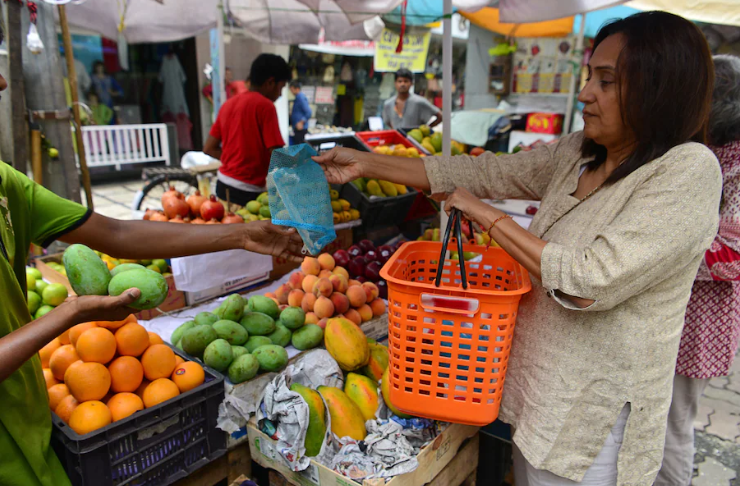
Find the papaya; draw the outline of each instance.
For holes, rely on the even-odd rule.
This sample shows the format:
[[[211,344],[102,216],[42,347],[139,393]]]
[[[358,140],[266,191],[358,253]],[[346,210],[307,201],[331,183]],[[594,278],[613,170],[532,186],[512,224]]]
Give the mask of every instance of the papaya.
[[[322,399],[318,392],[314,390],[294,382],[290,387],[290,390],[299,394],[307,404],[309,409],[309,422],[306,434],[304,446],[308,457],[314,457],[318,455],[324,442],[327,427],[326,420],[326,408]]]
[[[407,419],[413,416],[406,414],[403,413],[395,407],[393,405],[390,400],[390,385],[389,372],[390,368],[388,367],[385,371],[382,377],[381,382],[381,393],[384,401],[386,405],[393,414],[400,418]]]
[[[164,301],[168,294],[169,288],[165,278],[160,274],[152,270],[144,269],[134,269],[119,274],[111,279],[108,285],[108,293],[112,296],[117,296],[121,294],[125,291],[134,287],[140,289],[141,295],[129,306],[135,309],[142,310],[148,310],[156,307]]]
[[[216,332],[219,338],[224,339],[229,342],[230,345],[241,345],[245,343],[249,337],[248,333],[243,326],[236,322],[228,320],[220,320],[211,325]]]
[[[355,373],[348,373],[345,383],[344,390],[345,394],[355,403],[362,414],[364,421],[371,420],[375,418],[379,403],[378,399],[377,382],[365,376]]]
[[[67,277],[72,287],[76,294],[81,296],[88,295],[107,295],[109,284],[112,278],[108,267],[94,251],[85,245],[77,244],[73,244],[63,253],[63,262]]]
[[[369,346],[366,337],[360,328],[351,321],[342,317],[339,317],[328,320],[324,333],[325,347],[343,370],[348,371],[353,371],[367,364],[369,360],[370,356]]]
[[[368,364],[364,366],[360,369],[360,373],[369,378],[376,384],[381,379],[384,372],[388,366],[389,358],[388,349],[384,346],[374,343],[369,343],[370,358]]]
[[[268,297],[257,295],[250,298],[247,304],[247,310],[250,312],[258,312],[269,316],[274,320],[278,320],[280,313],[280,311],[277,303]]]
[[[250,336],[265,336],[274,332],[276,327],[273,318],[265,314],[258,312],[247,312],[242,318],[240,322],[249,335]]]
[[[214,312],[220,319],[234,321],[238,322],[242,318],[245,302],[241,296],[237,294],[231,294],[227,298]]]
[[[363,440],[367,434],[365,426],[365,422],[362,413],[355,403],[339,388],[320,386],[317,390],[325,400],[331,417],[331,432],[340,438],[349,437],[358,441]]]
[[[394,184],[383,180],[378,181],[381,190],[386,196],[391,197],[397,197],[398,193],[397,189]]]

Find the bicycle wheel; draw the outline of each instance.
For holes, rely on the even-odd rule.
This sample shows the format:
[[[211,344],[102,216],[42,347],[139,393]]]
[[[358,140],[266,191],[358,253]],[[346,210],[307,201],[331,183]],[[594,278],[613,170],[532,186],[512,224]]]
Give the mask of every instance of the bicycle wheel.
[[[162,195],[172,186],[187,197],[198,189],[198,182],[195,176],[183,174],[179,175],[158,175],[148,181],[140,191],[138,191],[134,198],[132,209],[136,211],[143,211],[147,209],[162,209],[161,200]]]

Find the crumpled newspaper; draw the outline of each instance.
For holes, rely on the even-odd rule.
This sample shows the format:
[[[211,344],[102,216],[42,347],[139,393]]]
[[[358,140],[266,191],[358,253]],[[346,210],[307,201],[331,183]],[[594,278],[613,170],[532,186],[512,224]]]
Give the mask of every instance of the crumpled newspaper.
[[[409,441],[402,425],[392,420],[388,421],[368,420],[366,424],[368,434],[363,441],[340,440],[342,446],[333,459],[330,466],[333,470],[354,480],[361,481],[365,479],[386,478],[414,471],[418,466],[417,456],[421,447],[416,447]]]
[[[305,456],[305,438],[309,421],[309,407],[299,394],[289,389],[290,384],[295,382],[314,389],[321,386],[343,387],[343,376],[340,368],[326,350],[318,349],[307,353],[289,366],[266,386],[262,402],[257,412],[258,425],[262,431],[278,442],[277,449],[293,471],[301,471],[307,469],[311,459]],[[326,407],[327,431],[321,451],[315,459],[321,462],[329,462],[333,454],[330,416]]]

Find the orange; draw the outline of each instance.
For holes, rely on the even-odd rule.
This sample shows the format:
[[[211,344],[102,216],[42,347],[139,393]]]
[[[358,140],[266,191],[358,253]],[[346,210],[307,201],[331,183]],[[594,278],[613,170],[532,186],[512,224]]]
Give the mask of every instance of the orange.
[[[188,361],[181,364],[176,367],[171,376],[172,381],[177,385],[181,393],[184,393],[195,388],[204,382],[205,376],[202,366],[197,363],[192,361]]]
[[[54,377],[58,380],[63,380],[66,369],[74,362],[80,359],[75,347],[69,344],[60,347],[52,353],[49,362],[49,368],[52,372]]]
[[[41,359],[43,369],[44,368],[48,368],[49,364],[49,360],[52,353],[62,345],[59,338],[55,338],[45,346],[39,350],[39,355]]]
[[[168,379],[164,378],[161,378],[154,381],[145,388],[143,395],[143,402],[146,408],[150,408],[175,397],[179,395],[179,389],[175,383]]]
[[[77,341],[81,334],[86,331],[97,326],[94,322],[85,322],[87,323],[82,323],[74,326],[69,329],[69,339],[71,344],[76,346]]]
[[[111,376],[107,368],[103,364],[91,362],[77,365],[70,369],[65,376],[65,381],[72,395],[80,402],[84,402],[92,400],[99,400],[105,397],[110,388],[111,382]]]
[[[61,400],[54,411],[65,423],[69,423],[70,416],[79,403],[72,395],[68,395]]]
[[[58,338],[61,345],[65,345],[70,344],[69,333],[69,329],[65,331],[58,337]]]
[[[138,359],[130,356],[122,356],[111,362],[108,368],[111,376],[111,390],[116,393],[125,392],[134,392],[141,385],[144,374],[144,370]]]
[[[141,398],[133,393],[117,393],[106,403],[111,413],[114,422],[125,418],[140,410],[144,410],[144,406]]]
[[[77,406],[72,413],[69,420],[69,425],[78,435],[83,435],[106,426],[110,424],[112,420],[111,412],[105,404],[99,401],[88,401]]]
[[[185,362],[185,361],[183,358],[176,354],[175,357],[175,361],[176,365],[175,365],[176,367],[181,364]]]
[[[63,398],[70,395],[70,391],[67,385],[63,384],[54,385],[48,389],[49,405],[51,410],[55,410]]]
[[[149,380],[143,379],[141,384],[139,386],[134,393],[139,396],[143,401],[144,392],[146,389],[151,383]]]
[[[159,344],[165,344],[162,338],[157,334],[153,332],[148,332],[150,341],[150,345]]]
[[[68,375],[69,375],[70,371],[71,370],[80,365],[84,363],[83,361],[79,360],[70,364],[70,365],[65,372],[63,381],[66,383]]]
[[[114,335],[110,330],[97,327],[85,330],[76,340],[76,349],[81,359],[86,362],[108,363],[114,356],[116,352],[116,341]]]
[[[106,328],[113,331],[119,328],[128,323],[138,323],[138,322],[134,314],[130,314],[126,319],[119,321],[96,321],[97,326],[101,327]]]
[[[53,375],[53,374],[50,369],[46,368],[43,368],[43,373],[46,384],[47,391],[50,387],[51,387],[59,383],[59,382]]]
[[[145,351],[141,358],[141,363],[144,369],[144,375],[148,380],[153,381],[162,378],[168,378],[172,373],[176,365],[174,352],[167,346],[163,344],[154,344]]]
[[[129,323],[116,330],[115,337],[117,344],[118,353],[123,356],[140,356],[149,346],[149,336],[147,330],[142,326],[136,323]]]

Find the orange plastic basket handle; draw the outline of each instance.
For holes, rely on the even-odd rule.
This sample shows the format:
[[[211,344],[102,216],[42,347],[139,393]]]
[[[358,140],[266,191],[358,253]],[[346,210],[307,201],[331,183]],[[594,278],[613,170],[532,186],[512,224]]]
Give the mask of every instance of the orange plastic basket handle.
[[[481,304],[478,299],[461,297],[442,296],[426,293],[421,294],[420,304],[424,309],[439,312],[443,312],[468,315],[477,313]]]

